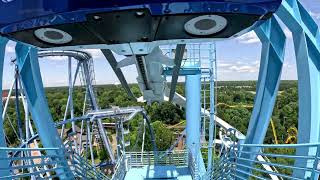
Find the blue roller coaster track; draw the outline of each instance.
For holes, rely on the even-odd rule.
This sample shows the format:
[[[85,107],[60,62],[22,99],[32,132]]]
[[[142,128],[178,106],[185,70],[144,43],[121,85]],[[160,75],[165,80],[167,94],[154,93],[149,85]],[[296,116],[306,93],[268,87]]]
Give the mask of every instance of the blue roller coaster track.
[[[45,0],[1,0],[0,5],[0,56],[1,80],[0,87],[2,92],[4,58],[6,54],[6,47],[9,40],[16,42],[15,48],[16,58],[13,62],[15,78],[6,100],[0,107],[2,114],[0,118],[0,179],[54,179],[172,179],[273,179],[318,179],[320,171],[320,122],[319,118],[320,96],[319,92],[320,82],[320,29],[309,13],[298,0],[166,0],[133,1],[125,0],[110,1],[62,0],[51,1]],[[215,41],[238,37],[253,30],[262,43],[259,75],[253,109],[247,132],[243,134],[216,115],[215,87],[217,67]],[[186,110],[186,127],[168,151],[158,151],[154,132],[146,111],[140,107],[114,107],[107,109],[100,108],[95,87],[93,57],[82,49],[96,49],[100,50],[130,97],[139,102],[147,103],[168,101]],[[287,41],[284,27],[292,33],[298,77],[299,106],[297,144],[263,144],[278,92]],[[62,56],[68,58],[68,99],[63,119],[55,124],[50,113],[40,72],[39,60],[51,56]],[[126,147],[130,145],[126,137],[130,132],[130,122],[134,117],[140,118],[138,143],[143,143],[136,152],[128,151]],[[121,68],[135,64],[138,74],[137,80],[142,96],[137,97],[133,94]],[[79,79],[84,90],[83,115],[77,118],[74,113],[73,100],[74,85]],[[15,98],[18,130],[14,128],[6,112],[11,95]],[[95,164],[93,149],[94,143],[106,150],[110,161]],[[4,127],[4,121],[9,121],[20,144],[14,146],[8,141]],[[176,85],[180,76],[185,76],[185,98],[176,92]],[[144,143],[146,132],[150,134],[153,147],[153,152],[144,151]],[[108,135],[109,127],[116,131],[116,147],[113,147]],[[179,151],[173,149],[184,136],[186,140],[186,149]],[[208,159],[204,161],[202,149],[207,149]],[[277,153],[282,149],[292,149],[291,153]],[[118,61],[114,54],[124,55],[124,59]],[[101,170],[102,166],[110,167],[108,173]],[[24,117],[21,113],[19,102],[23,104]],[[292,164],[284,164],[282,160],[291,160]],[[76,63],[76,71],[72,72],[72,64]],[[109,124],[101,120],[106,118],[111,119]],[[78,130],[76,124],[82,124]],[[68,124],[72,128],[67,130]]]

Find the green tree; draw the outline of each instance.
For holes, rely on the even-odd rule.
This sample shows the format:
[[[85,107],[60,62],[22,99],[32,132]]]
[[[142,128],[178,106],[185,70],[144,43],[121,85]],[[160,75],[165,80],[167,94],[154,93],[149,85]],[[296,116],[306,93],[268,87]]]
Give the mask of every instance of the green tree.
[[[183,114],[185,114],[181,110],[171,103],[169,102],[165,102],[158,104],[159,103],[155,103],[150,107],[148,108],[148,112],[150,115],[150,117],[153,122],[156,121],[160,121],[166,124],[171,124],[171,125],[179,123],[181,119],[184,119]]]
[[[162,151],[166,150],[171,146],[175,139],[173,131],[167,128],[167,126],[163,123],[159,121],[157,121],[152,123],[152,127],[154,131],[155,135],[155,139],[158,150]],[[146,136],[146,140],[145,149],[151,151],[153,150],[153,147],[151,141],[151,137],[149,133]]]

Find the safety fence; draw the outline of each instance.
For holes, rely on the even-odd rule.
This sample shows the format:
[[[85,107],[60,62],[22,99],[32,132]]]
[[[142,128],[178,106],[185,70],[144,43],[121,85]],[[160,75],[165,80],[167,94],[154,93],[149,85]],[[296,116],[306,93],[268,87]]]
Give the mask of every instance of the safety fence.
[[[238,144],[233,146],[220,157],[219,161],[215,163],[213,171],[207,174],[208,179],[259,179],[263,180],[268,179],[276,180],[289,179],[297,180],[308,179],[317,179],[320,172],[319,169],[319,158],[320,144],[282,144],[281,145],[275,144],[271,145],[263,144]],[[302,154],[300,152],[309,152],[308,155]]]
[[[181,150],[183,151],[174,151],[170,152],[160,151],[155,155],[154,152],[129,152],[126,154],[126,158],[128,163],[128,167],[131,168],[138,167],[142,167],[148,165],[169,165],[182,166],[186,166],[188,165],[187,158],[188,160],[188,155],[187,151]]]
[[[232,177],[230,176],[232,168],[233,168],[233,164],[229,162],[231,162],[234,156],[234,154],[231,154],[230,151],[226,151],[218,160],[213,163],[215,163],[213,167],[213,171],[211,172],[207,172],[205,180],[206,179],[232,179]]]
[[[200,179],[199,170],[199,169],[196,162],[198,161],[197,157],[193,155],[193,154],[189,149],[188,158],[188,165],[191,175],[194,180],[198,180]]]
[[[97,179],[108,180],[111,178],[109,178],[103,173],[98,169],[90,164],[87,160],[83,159],[80,155],[72,151],[68,151],[66,154],[66,158],[72,171],[76,178],[77,177],[78,177],[82,179]]]
[[[0,179],[17,179],[28,178],[43,179],[59,177],[73,177],[83,179],[110,179],[84,159],[79,155],[71,150],[67,149],[53,148],[0,148],[0,154],[8,156],[1,156],[0,159],[1,166],[0,167]]]
[[[112,177],[112,180],[123,180],[125,177],[127,171],[127,167],[126,160],[124,157],[125,156],[121,156],[118,160],[116,165],[114,169],[114,173]]]
[[[1,155],[10,155],[7,157],[0,156],[1,167],[0,170],[0,179],[18,179],[28,177],[32,177],[41,178],[48,177],[52,178],[61,176],[66,174],[67,170],[65,169],[66,165],[60,150],[57,148],[46,148],[48,149],[40,148],[34,148],[30,149],[26,148],[0,148]]]

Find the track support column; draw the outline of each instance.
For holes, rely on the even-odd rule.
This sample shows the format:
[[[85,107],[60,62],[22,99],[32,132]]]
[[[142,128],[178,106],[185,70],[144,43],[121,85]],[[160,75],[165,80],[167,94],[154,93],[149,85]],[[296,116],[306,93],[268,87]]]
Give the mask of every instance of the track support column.
[[[99,108],[97,100],[95,96],[94,91],[92,84],[91,75],[89,67],[88,61],[82,62],[84,74],[87,88],[88,94],[93,111],[94,110],[98,110]],[[102,121],[99,117],[97,120],[97,122],[98,130],[103,142],[104,146],[108,152],[109,155],[112,162],[115,163],[116,161],[112,150],[110,141],[105,130],[103,126]]]
[[[27,46],[23,44],[17,43],[16,48],[17,64],[21,79],[25,92],[27,98],[28,106],[32,116],[32,118],[37,129],[40,139],[42,143],[45,148],[59,148],[62,150],[59,152],[48,151],[47,153],[51,155],[55,155],[61,157],[59,165],[64,168],[57,170],[57,174],[61,174],[59,179],[72,179],[74,178],[68,165],[63,154],[64,147],[56,129],[51,115],[49,109],[45,94],[40,71],[38,59],[38,53],[37,49]]]
[[[292,33],[294,43],[296,59],[298,79],[299,107],[298,132],[298,143],[316,143],[320,142],[320,121],[319,117],[320,99],[320,33],[319,28],[315,21],[312,18],[309,13],[298,0],[284,0],[276,14],[289,29]],[[300,156],[308,156],[316,154],[316,149],[306,147],[304,148],[298,148],[296,154]],[[297,159],[295,162],[295,166],[312,168],[313,164],[303,159]],[[293,177],[305,179],[310,177],[310,173],[308,174],[301,170],[293,170]],[[317,175],[311,179],[318,179],[318,175]],[[318,154],[320,151],[318,148]]]
[[[209,99],[210,105],[210,112],[209,131],[209,135],[208,154],[208,159],[207,172],[211,173],[214,169],[213,167],[214,163],[214,162],[213,158],[215,154],[214,149],[214,144],[215,136],[214,138],[215,132],[215,116],[216,112],[215,101],[215,80],[217,71],[216,62],[216,48],[215,44],[212,46],[212,48],[210,44],[210,56],[212,56],[213,53],[211,52],[214,52],[214,56],[215,57],[210,57],[210,66],[209,64],[210,70],[210,76],[209,80],[210,88],[210,101]]]
[[[201,84],[201,76],[200,74],[198,75],[187,75],[186,78],[186,128],[187,132],[186,136],[187,142],[187,146],[192,153],[196,154],[199,152],[200,144],[200,127],[201,119],[200,115],[201,111],[200,106],[201,108],[201,94],[200,96]]]
[[[286,37],[279,24],[274,17],[269,20],[258,28],[255,31],[262,43],[262,50],[261,59],[258,82],[257,83],[257,91],[254,104],[254,108],[251,117],[246,137],[245,144],[262,144],[266,134],[267,129],[269,125],[277,94],[278,94],[278,89],[280,82],[284,58],[284,54],[286,41]]]
[[[190,153],[191,153],[195,160],[195,167],[197,167],[199,172],[200,176],[204,175],[205,171],[205,166],[200,151],[201,123],[201,77],[200,73],[195,75],[187,75],[186,78],[186,133],[186,137],[187,145],[189,152]]]
[[[282,69],[283,65],[285,51],[286,37],[284,33],[277,20],[273,16],[272,18],[256,29],[255,31],[262,43],[262,50],[259,74],[259,78],[257,84],[257,91],[254,104],[254,108],[251,117],[245,141],[245,144],[263,144],[264,139],[269,125],[277,95],[280,82]],[[241,154],[245,158],[254,160],[257,156],[253,153],[253,155],[249,154]],[[257,147],[253,148],[245,148],[244,151],[252,152],[258,152],[260,148]],[[239,161],[239,163],[248,166],[252,166],[252,162],[244,161]],[[244,171],[250,171],[248,168],[238,167]],[[241,173],[239,176],[246,178],[249,176]]]
[[[3,71],[3,67],[5,55],[5,51],[6,45],[8,41],[6,38],[0,37],[0,76],[0,93],[2,96],[2,89]],[[0,116],[0,147],[7,147],[6,140],[5,141],[4,126],[2,116]],[[2,168],[4,169],[9,167],[9,162],[6,160],[0,160],[0,168],[2,169]],[[0,174],[4,176],[9,176],[10,174],[10,170],[0,170]],[[0,150],[0,157],[7,157],[7,152]],[[0,103],[0,109],[1,115],[3,110],[2,103]]]

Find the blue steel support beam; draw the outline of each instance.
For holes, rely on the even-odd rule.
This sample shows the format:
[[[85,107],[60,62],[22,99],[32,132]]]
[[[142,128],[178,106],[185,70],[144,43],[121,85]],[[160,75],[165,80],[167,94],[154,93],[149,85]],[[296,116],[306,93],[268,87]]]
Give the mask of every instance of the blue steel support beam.
[[[278,91],[283,63],[286,37],[279,24],[274,17],[269,20],[254,31],[260,39],[262,43],[262,50],[259,77],[257,85],[257,91],[255,99],[254,107],[250,121],[248,129],[245,142],[247,144],[262,144],[269,124],[273,109]]]
[[[213,47],[210,46],[210,51],[215,51],[214,52],[214,57],[210,57],[210,101],[210,112],[209,131],[209,135],[208,154],[208,159],[207,172],[212,172],[213,168],[213,162],[214,164],[213,157],[214,153],[213,150],[214,142],[215,136],[214,138],[215,132],[215,115],[216,111],[215,104],[215,87],[216,69],[216,48],[215,43]],[[210,53],[210,56],[212,56],[212,53]],[[214,50],[212,49],[213,48],[214,48]]]
[[[178,81],[179,73],[180,71],[183,58],[185,52],[186,44],[177,44],[177,46],[175,52],[175,60],[174,58],[175,65],[173,69],[171,84],[169,97],[169,101],[171,102],[173,98],[176,91],[176,86]]]
[[[190,151],[195,158],[196,160],[196,167],[198,167],[199,172],[200,176],[204,175],[206,170],[200,150],[200,140],[201,118],[201,74],[196,74],[198,75],[187,75],[186,78],[186,113],[186,136],[187,146]]]
[[[276,14],[290,30],[292,32],[295,50],[297,69],[298,76],[299,108],[298,133],[298,143],[317,143],[320,139],[320,121],[319,117],[320,99],[320,48],[320,35],[319,28],[308,12],[298,0],[284,0]],[[296,154],[304,156],[317,154],[315,149],[309,148],[298,148]],[[305,167],[312,167],[312,164],[307,162],[306,160],[298,160],[294,162],[296,166]],[[310,175],[302,171],[294,170],[293,175],[299,178],[305,178]],[[317,175],[316,177],[311,177],[314,179],[318,179]]]
[[[142,113],[142,115],[146,121],[149,131],[151,138],[151,142],[153,147],[153,151],[155,155],[155,158],[158,158],[158,153],[157,155],[158,147],[157,149],[155,134],[151,125],[151,123],[150,119],[145,111],[140,112]]]
[[[255,31],[257,35],[260,39],[262,43],[262,50],[258,83],[257,84],[257,91],[254,104],[254,108],[251,117],[246,137],[245,144],[262,144],[264,140],[269,124],[278,91],[280,81],[284,58],[285,51],[286,37],[284,33],[277,20],[273,16],[272,18],[259,27]],[[254,159],[257,156],[248,154],[244,154],[241,156],[250,156],[244,158],[250,158]],[[245,150],[255,152],[259,151],[259,148],[249,148]],[[253,165],[247,161],[241,163],[249,165]],[[245,170],[249,171],[248,169]]]
[[[5,52],[6,45],[8,41],[6,38],[0,37],[0,93],[2,97],[2,88],[3,66],[4,62]],[[0,116],[0,147],[7,147],[6,141],[5,138],[3,122],[2,116]],[[9,162],[6,160],[0,160],[0,169],[4,169],[9,167]],[[10,171],[8,170],[0,170],[0,174],[4,176],[8,176],[10,175]],[[0,151],[0,157],[7,157],[7,153],[4,151]],[[0,103],[0,109],[1,115],[3,110],[2,103]]]
[[[187,147],[190,149],[193,154],[198,154],[200,147],[200,127],[201,99],[200,91],[201,85],[201,75],[199,74],[197,75],[187,75],[186,78],[186,137]]]
[[[136,98],[135,97],[130,88],[130,87],[127,82],[125,78],[121,69],[117,67],[118,63],[111,50],[107,49],[101,49],[101,51],[109,63],[113,70],[116,75],[121,83],[122,86],[125,90],[129,96],[129,97],[134,98]]]
[[[48,106],[41,77],[40,69],[39,66],[37,49],[30,47],[20,43],[17,43],[16,48],[17,64],[18,68],[25,91],[29,108],[35,125],[37,129],[41,142],[45,148],[59,148],[62,150],[60,152],[48,151],[47,153],[51,155],[56,155],[61,156],[60,165],[64,168],[57,170],[57,174],[61,174],[59,179],[73,179],[73,176],[63,155],[64,147],[56,129],[51,115]]]

